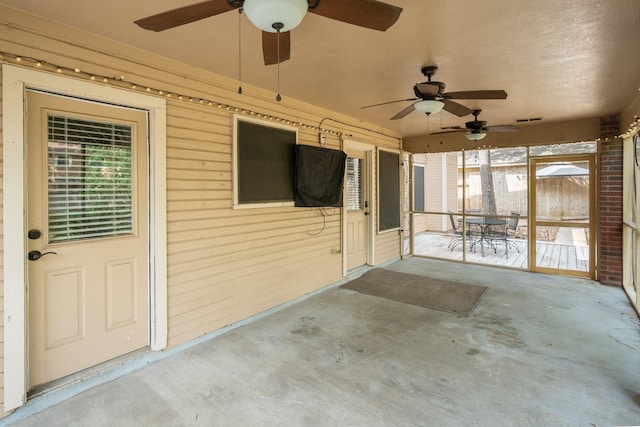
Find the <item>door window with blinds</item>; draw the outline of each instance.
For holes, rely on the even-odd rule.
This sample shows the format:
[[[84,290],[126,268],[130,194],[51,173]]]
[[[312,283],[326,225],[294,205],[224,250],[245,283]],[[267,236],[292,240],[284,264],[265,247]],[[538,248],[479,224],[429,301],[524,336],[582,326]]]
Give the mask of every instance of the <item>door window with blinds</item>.
[[[347,197],[347,210],[355,211],[355,210],[364,210],[363,185],[363,165],[364,159],[352,157],[348,157],[346,165]]]
[[[49,114],[47,119],[48,147],[48,243],[59,243],[81,240],[130,235],[134,234],[133,208],[132,141],[134,131],[133,126],[127,124],[106,122]]]

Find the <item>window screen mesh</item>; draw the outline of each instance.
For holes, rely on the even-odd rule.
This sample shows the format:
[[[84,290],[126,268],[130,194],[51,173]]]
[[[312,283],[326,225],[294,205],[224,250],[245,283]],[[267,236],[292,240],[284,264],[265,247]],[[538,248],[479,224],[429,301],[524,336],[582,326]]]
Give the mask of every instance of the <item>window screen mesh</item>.
[[[346,176],[347,186],[347,210],[363,210],[363,196],[362,167],[363,159],[359,158],[348,157],[346,165],[347,172]]]
[[[87,120],[56,115],[48,115],[48,238],[51,243],[133,234],[132,183],[132,127],[128,125]]]

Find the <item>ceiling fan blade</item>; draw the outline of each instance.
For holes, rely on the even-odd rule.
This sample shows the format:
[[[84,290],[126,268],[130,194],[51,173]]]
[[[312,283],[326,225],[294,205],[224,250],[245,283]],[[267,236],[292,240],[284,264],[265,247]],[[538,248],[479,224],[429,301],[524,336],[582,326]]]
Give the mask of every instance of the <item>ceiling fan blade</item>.
[[[274,33],[263,31],[262,35],[263,53],[265,65],[269,65],[278,64],[278,58],[280,63],[281,63],[290,59],[291,41],[289,31],[279,33],[279,39],[280,47],[278,53],[278,33]]]
[[[502,90],[479,90],[475,91],[466,91],[450,92],[442,94],[444,97],[450,99],[506,99],[507,95],[506,91]]]
[[[454,130],[443,131],[431,133],[431,135],[444,134],[453,133],[466,132],[469,130],[465,129],[452,129]]]
[[[134,21],[141,28],[158,32],[196,21],[216,15],[235,9],[236,8],[232,6],[225,0],[210,0],[179,8],[151,16]]]
[[[398,7],[374,0],[321,0],[316,8],[310,8],[309,12],[329,18],[359,26],[380,31],[385,31],[395,23],[399,17],[403,9]]]
[[[514,132],[519,131],[519,128],[515,126],[509,125],[499,125],[495,126],[491,126],[485,127],[485,130],[492,132]]]
[[[444,105],[443,109],[456,116],[461,117],[471,114],[474,111],[465,106],[461,104],[455,102],[448,99],[443,99],[442,101]]]
[[[414,101],[418,100],[415,98],[408,98],[410,99],[405,99],[392,101],[375,104],[364,106],[360,108],[363,109],[380,106],[396,103],[401,102]]]
[[[439,85],[435,84],[425,83],[419,83],[415,85],[415,86],[419,92],[420,93],[425,96],[434,96],[438,95],[439,91],[440,90]]]
[[[402,110],[391,118],[390,120],[395,120],[400,119],[406,116],[413,111],[414,111],[414,103]]]

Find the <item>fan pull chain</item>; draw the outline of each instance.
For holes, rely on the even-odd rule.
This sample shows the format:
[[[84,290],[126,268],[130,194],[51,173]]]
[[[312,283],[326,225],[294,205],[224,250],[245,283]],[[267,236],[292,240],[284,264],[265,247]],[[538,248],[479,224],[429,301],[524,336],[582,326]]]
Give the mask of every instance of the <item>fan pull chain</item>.
[[[282,98],[280,94],[280,31],[285,26],[281,23],[275,23],[271,26],[276,29],[277,35],[277,91],[276,102],[280,102]]]
[[[242,89],[242,58],[241,49],[242,41],[241,36],[242,32],[241,30],[242,16],[241,18],[242,12],[242,8],[239,8],[238,11],[238,49],[239,53],[238,58],[238,79],[239,83],[238,90],[238,94],[242,94],[243,90]]]

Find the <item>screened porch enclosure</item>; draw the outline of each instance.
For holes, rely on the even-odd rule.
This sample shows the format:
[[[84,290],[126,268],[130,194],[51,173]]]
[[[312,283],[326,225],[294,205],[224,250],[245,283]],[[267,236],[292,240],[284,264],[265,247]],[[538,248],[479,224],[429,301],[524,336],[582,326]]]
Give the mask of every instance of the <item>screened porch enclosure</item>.
[[[518,233],[514,236],[508,237],[509,241],[508,245],[499,240],[476,242],[479,238],[477,233],[472,232],[463,239],[451,229],[443,232],[431,231],[425,231],[413,235],[413,255],[507,267],[525,270],[529,269],[529,240],[526,234],[526,223],[523,227],[518,226]],[[550,227],[538,231],[539,237],[536,241],[536,265],[552,269],[567,270],[572,270],[588,273],[589,255],[585,229],[569,227],[564,228]],[[437,214],[414,214],[414,216],[433,217],[422,221],[450,220]],[[405,253],[411,253],[411,238],[405,238]]]
[[[538,147],[526,147],[408,155],[404,163],[410,166],[405,173],[405,229],[412,231],[405,235],[404,254],[538,271],[553,270],[567,274],[585,276],[593,272],[590,240],[593,236],[589,212],[590,194],[589,189],[588,162],[556,162],[552,162],[554,157],[570,155],[593,155],[596,151],[596,144],[592,142]],[[533,177],[529,169],[530,159],[552,159],[545,162],[546,169],[539,168]],[[543,196],[529,206],[530,196],[536,193]]]

